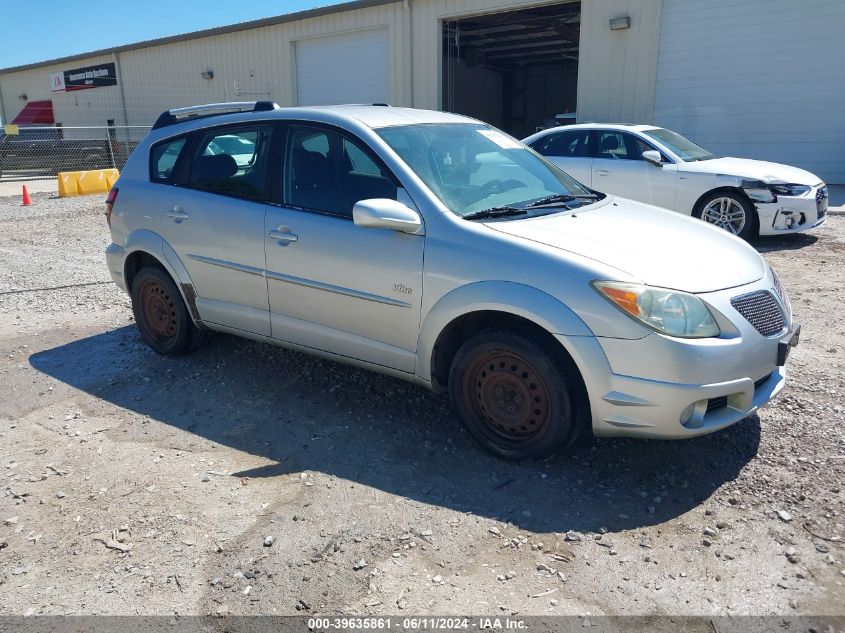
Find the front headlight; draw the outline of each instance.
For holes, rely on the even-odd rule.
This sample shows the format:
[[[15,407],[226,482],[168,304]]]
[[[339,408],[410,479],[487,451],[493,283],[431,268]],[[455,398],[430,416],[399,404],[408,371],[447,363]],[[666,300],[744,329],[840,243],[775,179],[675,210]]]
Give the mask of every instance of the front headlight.
[[[810,186],[798,184],[770,184],[769,188],[774,194],[795,197],[804,195],[811,190]]]
[[[616,307],[632,318],[652,329],[671,336],[687,338],[703,338],[719,336],[720,330],[713,316],[703,301],[694,295],[676,291],[623,282],[603,281],[594,281],[591,285]]]

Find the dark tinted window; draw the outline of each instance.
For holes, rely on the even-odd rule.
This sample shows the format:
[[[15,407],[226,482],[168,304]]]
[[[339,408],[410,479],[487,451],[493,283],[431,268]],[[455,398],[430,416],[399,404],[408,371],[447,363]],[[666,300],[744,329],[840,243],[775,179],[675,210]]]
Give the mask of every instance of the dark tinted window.
[[[257,200],[265,200],[268,188],[267,179],[267,167],[270,148],[271,126],[259,126],[215,130],[204,135],[196,148],[191,164],[189,186],[193,188],[220,194]]]
[[[186,137],[174,139],[160,143],[154,146],[151,151],[151,169],[150,180],[156,182],[167,182],[171,179],[175,165],[186,143]]]
[[[644,151],[656,149],[646,142],[631,134],[617,131],[601,131],[599,134],[598,151],[598,158],[637,160],[644,160],[641,155]]]
[[[284,185],[284,198],[285,204],[295,207],[351,217],[354,204],[361,200],[377,198],[397,199],[397,186],[391,176],[363,145],[327,129],[296,126],[290,129],[287,137]]]
[[[542,155],[546,156],[567,157],[589,157],[589,130],[572,130],[562,132],[552,133],[539,139],[532,144],[532,148]]]

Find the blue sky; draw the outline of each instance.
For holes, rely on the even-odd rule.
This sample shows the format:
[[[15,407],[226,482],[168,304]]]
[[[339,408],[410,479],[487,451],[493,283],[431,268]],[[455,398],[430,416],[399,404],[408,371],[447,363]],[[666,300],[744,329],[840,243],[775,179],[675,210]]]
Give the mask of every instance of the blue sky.
[[[0,14],[0,69],[124,44],[314,8],[338,3],[342,0],[86,0],[79,4],[56,0],[19,1],[3,0]]]

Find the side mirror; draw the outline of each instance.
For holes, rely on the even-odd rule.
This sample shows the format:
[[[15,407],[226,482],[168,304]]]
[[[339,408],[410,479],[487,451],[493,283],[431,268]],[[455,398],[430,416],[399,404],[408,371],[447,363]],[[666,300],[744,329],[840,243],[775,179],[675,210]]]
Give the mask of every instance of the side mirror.
[[[647,150],[642,153],[642,158],[651,164],[655,166],[660,167],[663,163],[661,155],[659,151],[655,150]]]
[[[353,220],[356,225],[361,227],[386,229],[411,234],[418,234],[422,232],[422,221],[419,213],[402,203],[394,200],[377,198],[358,201],[353,208]]]

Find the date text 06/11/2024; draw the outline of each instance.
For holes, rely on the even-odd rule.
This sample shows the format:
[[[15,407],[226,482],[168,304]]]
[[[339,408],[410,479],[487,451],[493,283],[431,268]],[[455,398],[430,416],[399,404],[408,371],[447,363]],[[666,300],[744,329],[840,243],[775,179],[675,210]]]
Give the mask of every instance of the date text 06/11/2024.
[[[525,621],[520,619],[493,617],[479,617],[474,619],[457,617],[406,617],[401,619],[386,617],[318,617],[307,620],[308,630],[318,632],[336,630],[356,630],[389,631],[395,628],[401,630],[422,630],[437,631],[460,630],[474,628],[480,630],[523,630],[527,628]]]

